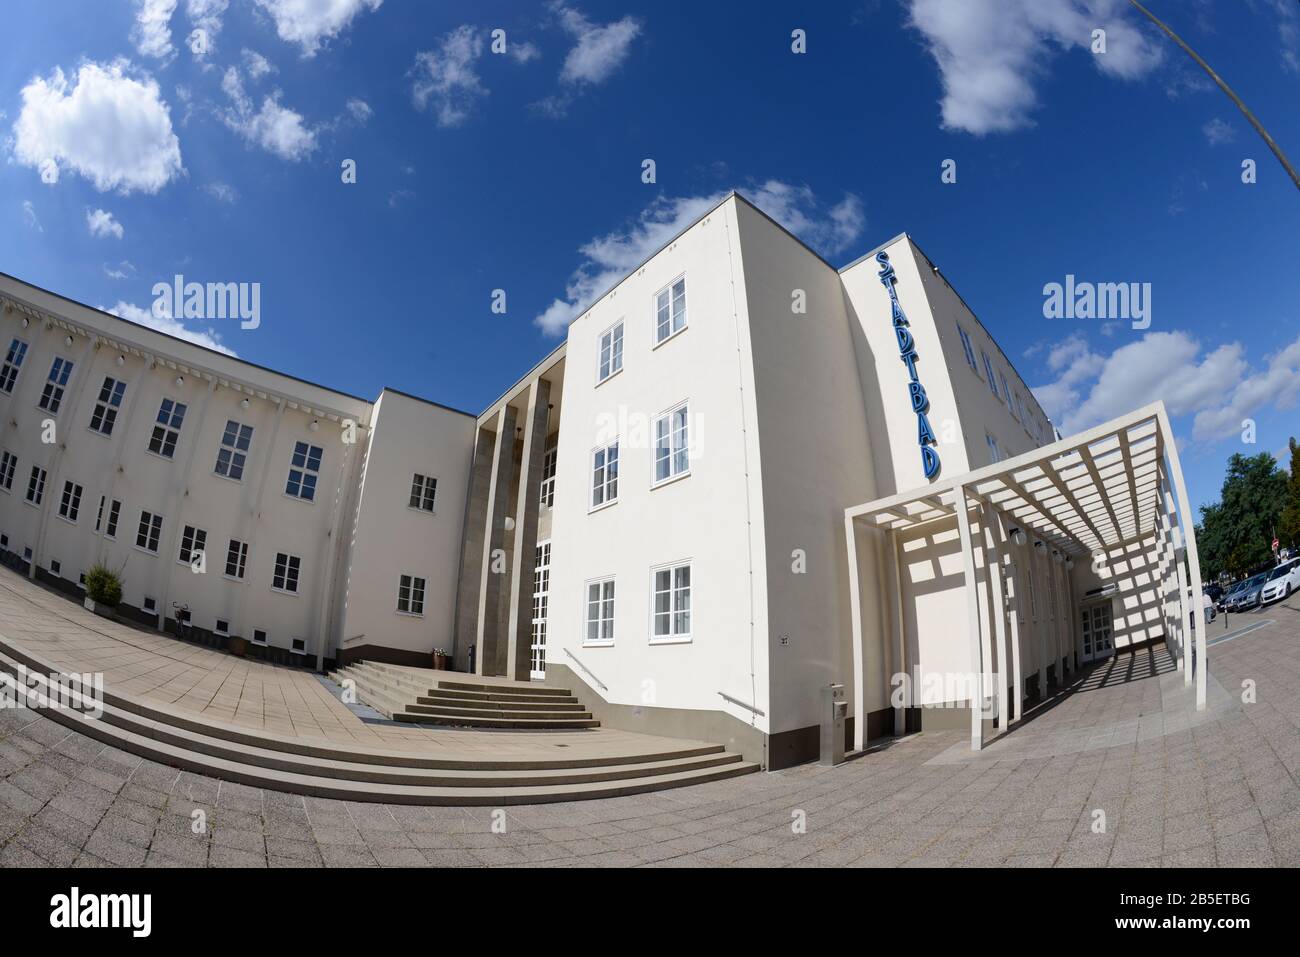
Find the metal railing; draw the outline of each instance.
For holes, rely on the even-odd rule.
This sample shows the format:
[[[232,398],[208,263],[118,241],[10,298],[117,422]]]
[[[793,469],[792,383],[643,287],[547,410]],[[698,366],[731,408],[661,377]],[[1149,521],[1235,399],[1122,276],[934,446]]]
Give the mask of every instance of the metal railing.
[[[574,655],[572,651],[565,647],[564,652],[603,690],[608,690],[608,686],[603,683],[583,662]]]
[[[725,700],[749,711],[758,716],[766,717],[765,712],[758,708],[746,702],[732,696],[722,691],[716,692]]]

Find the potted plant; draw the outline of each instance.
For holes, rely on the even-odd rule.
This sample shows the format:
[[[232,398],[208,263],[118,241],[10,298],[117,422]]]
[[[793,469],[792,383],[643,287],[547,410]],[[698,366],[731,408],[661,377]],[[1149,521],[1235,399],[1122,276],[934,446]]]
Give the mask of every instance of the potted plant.
[[[226,641],[226,648],[231,654],[240,657],[244,657],[247,649],[247,641],[244,637],[235,635],[229,635]]]
[[[97,563],[86,572],[84,607],[96,614],[108,618],[113,617],[113,609],[120,603],[122,596],[122,583],[118,574],[102,563]]]
[[[451,656],[448,652],[435,648],[433,652],[433,668],[436,670],[451,670]]]

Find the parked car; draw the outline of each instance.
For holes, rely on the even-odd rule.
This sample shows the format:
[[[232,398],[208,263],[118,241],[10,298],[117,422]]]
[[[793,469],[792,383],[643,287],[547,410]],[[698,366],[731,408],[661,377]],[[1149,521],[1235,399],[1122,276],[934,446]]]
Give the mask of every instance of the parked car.
[[[1268,576],[1262,589],[1260,598],[1261,604],[1265,604],[1284,599],[1290,596],[1292,592],[1300,588],[1300,559],[1293,559],[1277,566]]]
[[[1268,576],[1267,572],[1253,576],[1247,580],[1234,602],[1230,610],[1237,612],[1245,611],[1260,604],[1260,594],[1263,586]]]
[[[1204,593],[1209,596],[1213,604],[1217,607],[1219,604],[1225,592],[1224,588],[1217,584],[1210,584],[1204,587]]]
[[[1240,595],[1246,584],[1245,580],[1228,585],[1226,590],[1217,603],[1220,611],[1226,612],[1231,610],[1236,600]]]

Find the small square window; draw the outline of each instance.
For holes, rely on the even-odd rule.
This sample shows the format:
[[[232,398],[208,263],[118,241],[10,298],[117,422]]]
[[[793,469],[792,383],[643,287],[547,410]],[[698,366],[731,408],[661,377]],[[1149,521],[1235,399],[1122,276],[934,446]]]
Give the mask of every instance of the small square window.
[[[267,633],[265,631],[258,629],[254,629],[252,641],[257,644],[264,645],[268,643]]]
[[[145,595],[142,606],[143,611],[150,613],[156,613],[156,599]]]
[[[429,477],[416,473],[413,477],[409,501],[410,508],[433,512],[435,503],[437,482],[436,478]]]
[[[57,560],[51,559],[49,566],[50,573],[57,576],[61,574],[61,562]]]
[[[399,578],[399,591],[397,609],[400,613],[415,615],[422,615],[423,611],[426,583],[425,578],[402,574]]]
[[[225,636],[229,636],[229,621],[222,619],[216,619],[214,632],[218,635]]]
[[[291,651],[295,653],[305,653],[305,639],[299,638],[293,638],[291,641]]]

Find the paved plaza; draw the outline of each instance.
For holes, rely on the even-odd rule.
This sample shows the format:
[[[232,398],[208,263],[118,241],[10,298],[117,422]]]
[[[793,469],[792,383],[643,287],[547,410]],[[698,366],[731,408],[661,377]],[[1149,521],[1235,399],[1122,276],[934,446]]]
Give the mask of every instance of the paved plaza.
[[[593,801],[498,809],[395,806],[317,799],[218,781],[144,760],[80,735],[25,708],[0,711],[0,866],[477,866],[481,865],[718,866],[1300,866],[1300,600],[1299,596],[1212,630],[1209,708],[1196,713],[1184,681],[1161,650],[1119,656],[1088,672],[1008,735],[973,755],[966,734],[954,731],[916,734],[830,770],[813,765],[672,790]],[[58,635],[75,631],[76,606],[49,595],[48,619],[28,604],[26,628],[45,635],[44,653],[53,657]],[[251,668],[226,656],[127,629],[146,656],[164,652],[176,662],[210,654],[226,660],[198,670]],[[270,668],[279,694],[317,682],[307,674]],[[257,675],[262,702],[273,699],[271,679]],[[312,714],[335,714],[324,695]],[[473,732],[434,733],[426,742]],[[15,622],[7,618],[0,629],[11,635]]]

